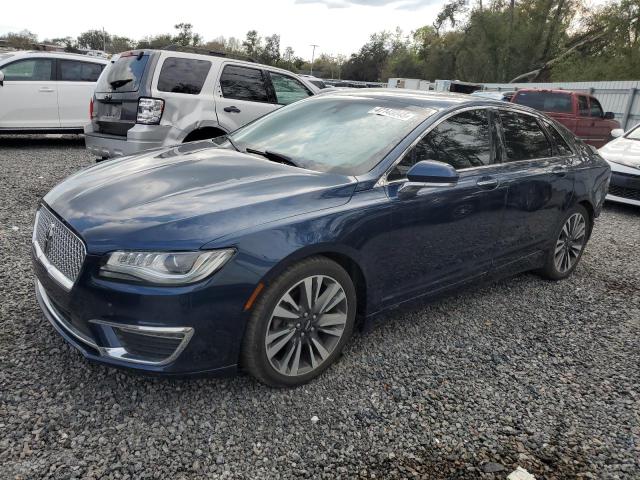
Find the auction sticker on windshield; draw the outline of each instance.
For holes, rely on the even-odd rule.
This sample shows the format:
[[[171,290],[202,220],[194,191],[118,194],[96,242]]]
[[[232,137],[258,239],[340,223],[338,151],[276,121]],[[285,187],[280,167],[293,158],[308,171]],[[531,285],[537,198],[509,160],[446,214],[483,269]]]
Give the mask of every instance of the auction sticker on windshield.
[[[375,107],[370,110],[366,113],[380,115],[390,117],[399,120],[405,121],[409,120],[415,116],[415,114],[409,111],[400,109],[396,109],[384,107]]]

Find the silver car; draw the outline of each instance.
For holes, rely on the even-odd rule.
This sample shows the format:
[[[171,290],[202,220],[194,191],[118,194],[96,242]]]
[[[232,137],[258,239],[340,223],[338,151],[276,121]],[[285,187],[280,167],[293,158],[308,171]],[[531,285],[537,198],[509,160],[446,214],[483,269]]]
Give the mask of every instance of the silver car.
[[[114,59],[99,79],[90,107],[91,123],[85,127],[86,145],[89,151],[102,159],[133,154],[149,149],[221,136],[234,130],[280,107],[315,94],[320,90],[307,80],[285,70],[230,57],[223,53],[177,48],[168,48],[161,50],[137,50],[123,53]]]

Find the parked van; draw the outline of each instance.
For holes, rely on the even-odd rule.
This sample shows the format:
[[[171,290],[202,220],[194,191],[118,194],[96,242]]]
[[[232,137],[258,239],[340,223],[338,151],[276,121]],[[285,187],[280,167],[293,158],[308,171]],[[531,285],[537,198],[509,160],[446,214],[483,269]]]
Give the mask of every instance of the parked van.
[[[288,71],[227,56],[223,53],[186,48],[168,47],[162,50],[135,50],[121,54],[105,71],[98,82],[91,106],[91,123],[85,127],[86,144],[89,151],[103,159],[136,153],[147,149],[216,137],[230,132],[280,107],[315,94],[320,90],[307,80]]]
[[[585,142],[598,148],[603,146],[612,139],[611,131],[620,128],[620,124],[615,120],[613,112],[604,112],[598,100],[593,96],[582,93],[563,90],[521,89],[515,92],[511,102],[531,107],[544,112],[562,124]]]
[[[0,133],[62,133],[66,132],[81,133],[87,122],[87,106],[95,88],[98,79],[108,61],[104,59],[82,55],[58,52],[30,51],[17,51],[13,52],[0,53]]]

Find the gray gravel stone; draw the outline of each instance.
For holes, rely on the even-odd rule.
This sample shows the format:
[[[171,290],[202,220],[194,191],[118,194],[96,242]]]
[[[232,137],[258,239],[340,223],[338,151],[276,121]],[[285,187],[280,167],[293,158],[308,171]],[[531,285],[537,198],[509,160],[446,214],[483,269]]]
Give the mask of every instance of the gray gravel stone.
[[[0,479],[32,479],[100,478],[104,479],[315,478],[502,478],[520,466],[539,478],[638,478],[640,470],[640,256],[640,210],[607,204],[574,277],[554,284],[529,273],[455,294],[426,305],[416,305],[389,313],[368,335],[356,334],[339,362],[314,382],[296,390],[272,390],[248,378],[186,380],[143,377],[88,363],[59,337],[39,312],[34,296],[29,254],[32,223],[37,202],[53,185],[78,169],[92,165],[81,138],[0,137],[0,296]],[[491,474],[480,467],[493,461],[507,470]],[[314,425],[309,421],[314,415],[322,419]]]

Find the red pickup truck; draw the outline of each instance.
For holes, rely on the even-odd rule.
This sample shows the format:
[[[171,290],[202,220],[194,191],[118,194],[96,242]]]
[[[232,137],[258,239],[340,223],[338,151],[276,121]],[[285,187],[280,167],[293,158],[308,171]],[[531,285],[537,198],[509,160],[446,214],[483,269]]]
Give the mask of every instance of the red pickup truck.
[[[511,102],[531,107],[544,112],[565,126],[585,142],[598,148],[602,146],[611,140],[611,131],[620,127],[619,123],[615,120],[613,112],[604,112],[598,100],[594,97],[587,94],[563,90],[522,89],[515,92]]]

